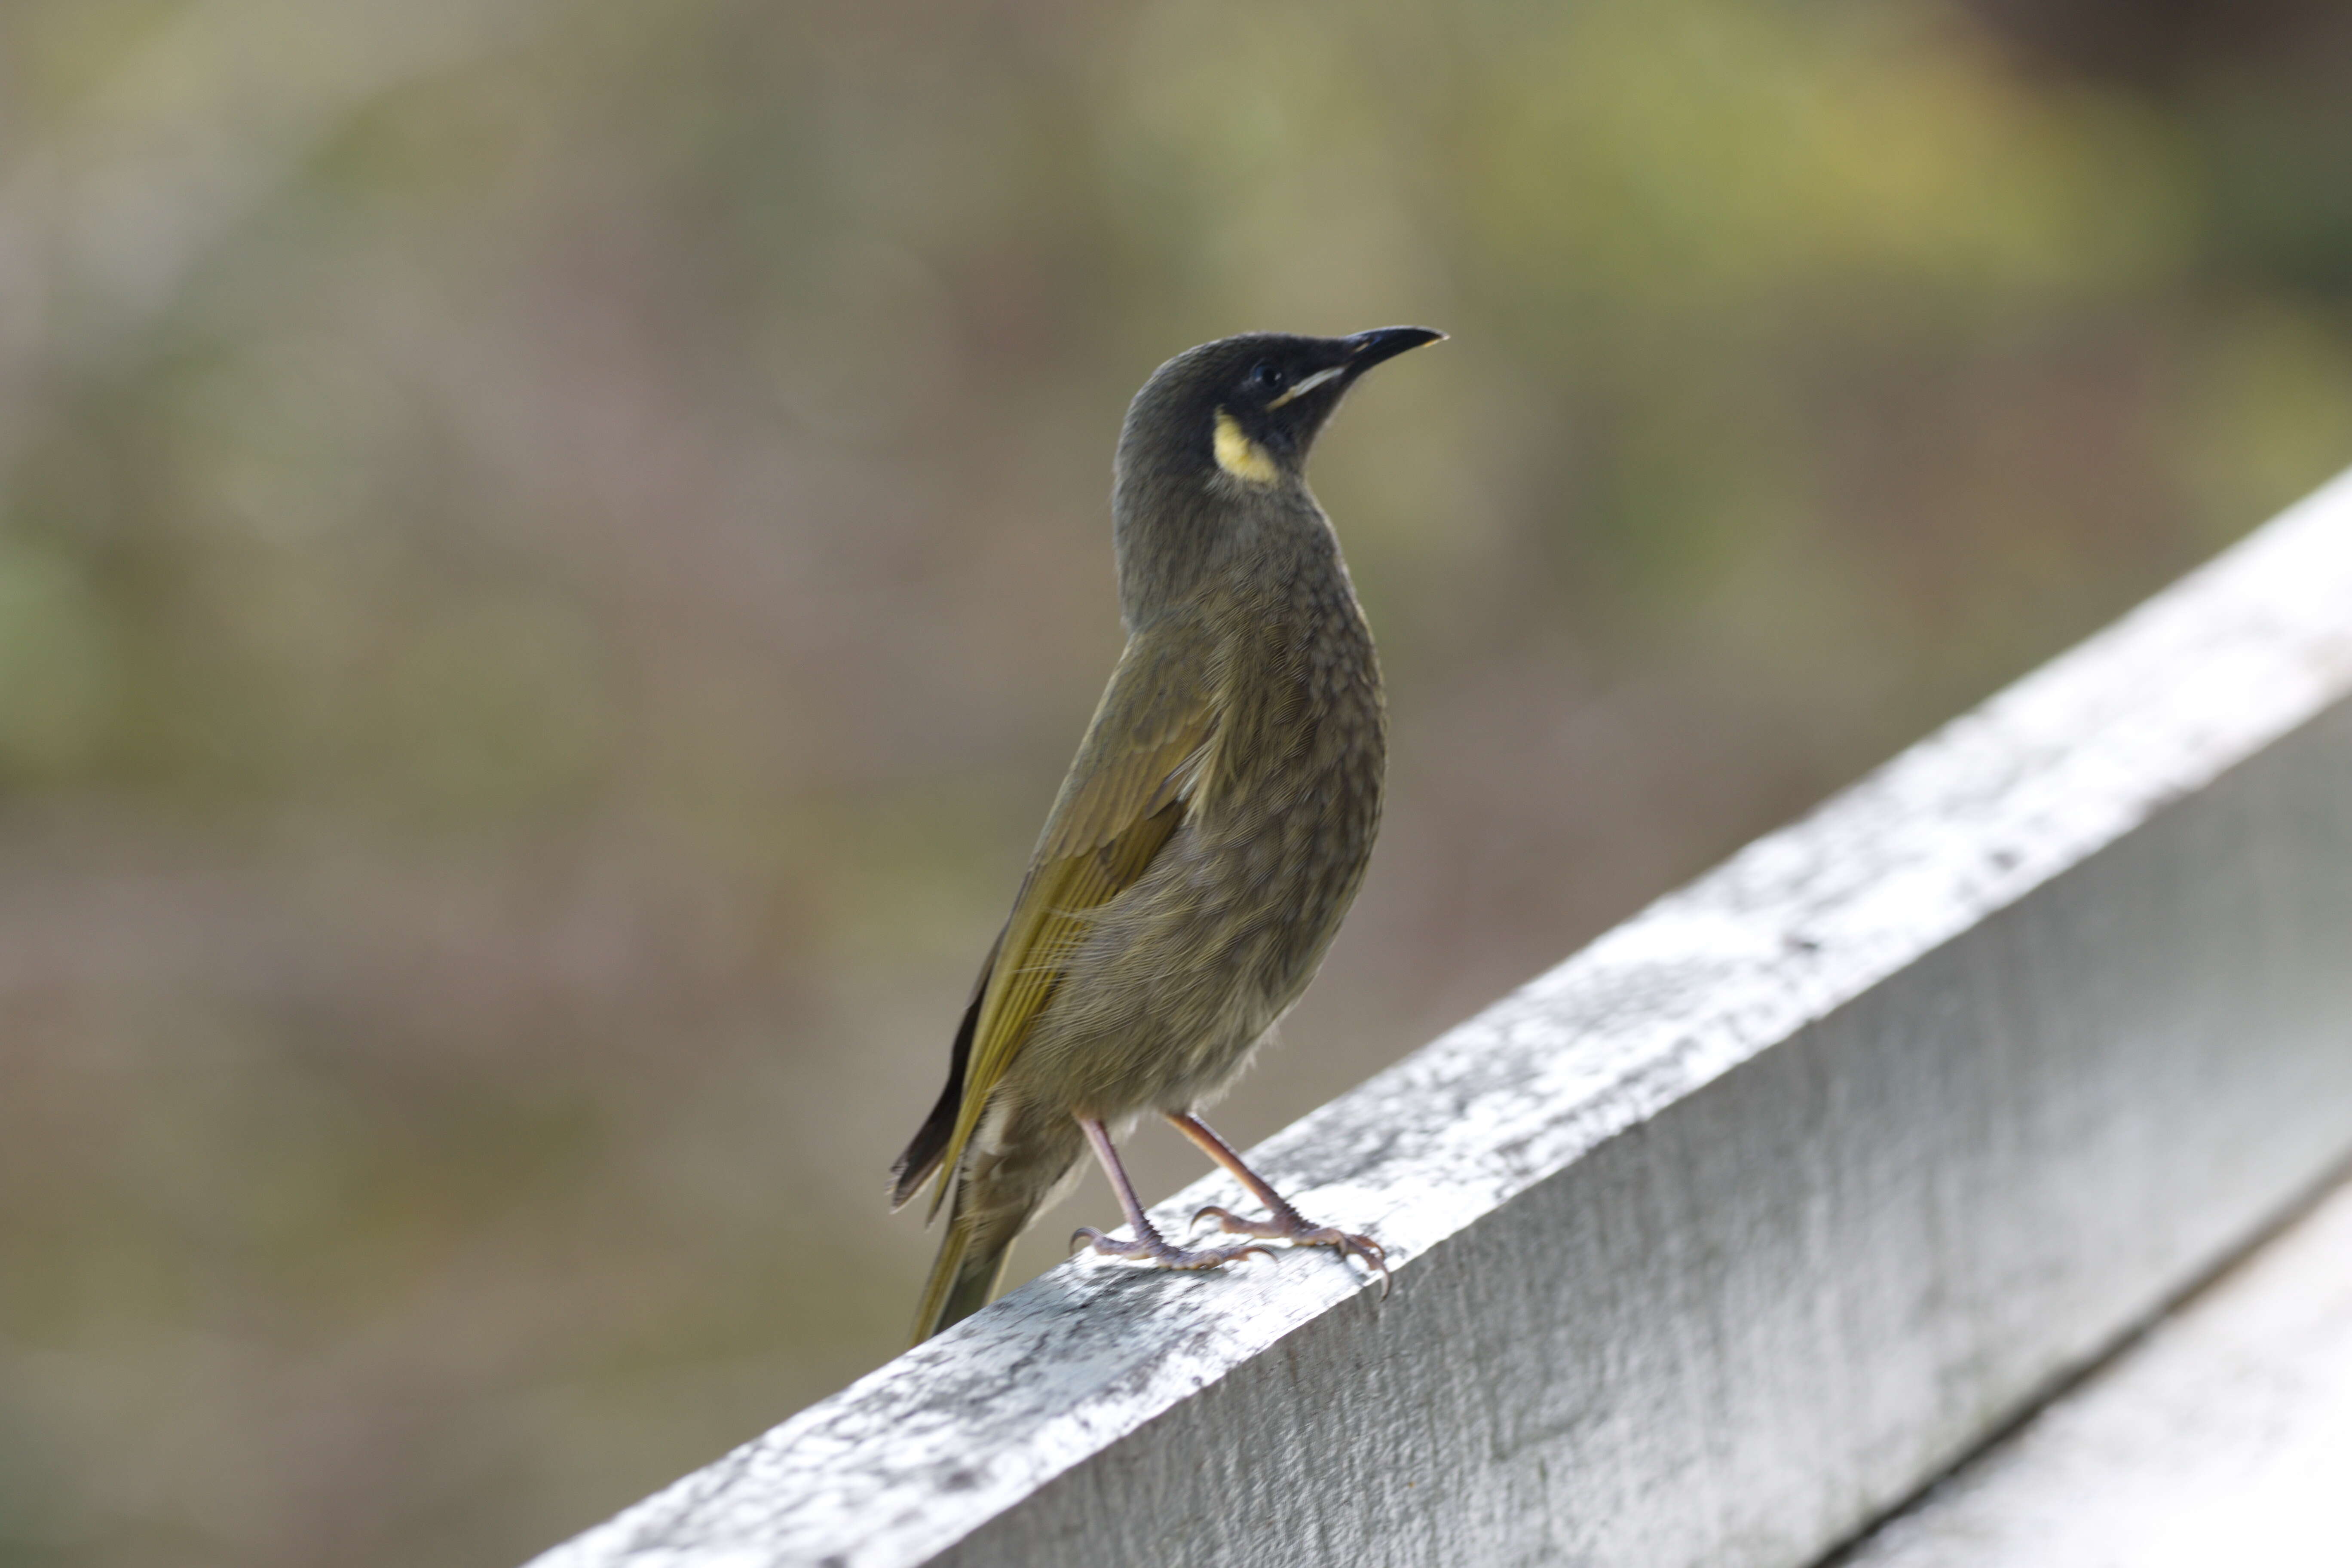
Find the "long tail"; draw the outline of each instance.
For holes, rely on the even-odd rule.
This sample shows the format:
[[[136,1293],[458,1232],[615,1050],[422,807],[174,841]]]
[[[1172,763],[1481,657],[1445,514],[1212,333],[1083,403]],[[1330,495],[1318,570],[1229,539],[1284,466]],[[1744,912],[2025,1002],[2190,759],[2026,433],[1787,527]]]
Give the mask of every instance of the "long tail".
[[[1012,1247],[1034,1211],[1034,1205],[979,1212],[965,1192],[956,1194],[950,1221],[922,1294],[914,1326],[913,1340],[917,1344],[976,1311],[993,1297],[1000,1286]]]

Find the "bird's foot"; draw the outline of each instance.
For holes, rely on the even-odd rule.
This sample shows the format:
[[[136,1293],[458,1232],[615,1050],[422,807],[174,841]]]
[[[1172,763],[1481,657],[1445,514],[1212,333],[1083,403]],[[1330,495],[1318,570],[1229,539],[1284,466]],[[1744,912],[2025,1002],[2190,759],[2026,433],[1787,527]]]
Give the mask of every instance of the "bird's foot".
[[[1072,1235],[1071,1245],[1075,1248],[1082,1239],[1097,1254],[1142,1262],[1155,1268],[1181,1270],[1204,1270],[1217,1268],[1252,1252],[1272,1258],[1276,1250],[1255,1242],[1230,1247],[1193,1250],[1177,1247],[1153,1231],[1147,1230],[1140,1237],[1130,1241],[1119,1240],[1092,1227],[1081,1227]]]
[[[1286,1241],[1294,1246],[1332,1247],[1343,1258],[1359,1258],[1380,1275],[1383,1300],[1391,1288],[1391,1278],[1381,1246],[1367,1235],[1346,1232],[1332,1226],[1317,1226],[1284,1204],[1269,1220],[1248,1220],[1221,1206],[1209,1205],[1196,1212],[1192,1224],[1197,1228],[1202,1220],[1214,1217],[1224,1232]]]

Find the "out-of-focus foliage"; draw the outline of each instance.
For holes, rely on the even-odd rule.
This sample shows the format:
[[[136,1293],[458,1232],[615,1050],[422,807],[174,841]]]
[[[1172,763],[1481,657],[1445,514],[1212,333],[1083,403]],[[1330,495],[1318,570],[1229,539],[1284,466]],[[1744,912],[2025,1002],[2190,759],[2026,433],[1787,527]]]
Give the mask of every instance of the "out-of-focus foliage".
[[[2352,458],[2352,38],[2329,5],[2092,6],[2053,0],[1590,0],[1564,6],[1171,0],[1125,6],[670,0],[16,0],[0,9],[0,1565],[510,1562],[836,1386],[896,1350],[929,1238],[881,1211],[882,1171],[934,1093],[950,1026],[1117,644],[1103,499],[1123,400],[1164,354],[1225,331],[1432,322],[1455,341],[1374,378],[1326,440],[1317,471],[1382,639],[1395,710],[1393,807],[1370,885],[1290,1037],[1219,1117],[1240,1138],[1265,1133],[2122,609]],[[1140,1179],[1165,1192],[1197,1162],[1145,1131]],[[1108,1200],[1095,1185],[1023,1254],[1033,1268]]]

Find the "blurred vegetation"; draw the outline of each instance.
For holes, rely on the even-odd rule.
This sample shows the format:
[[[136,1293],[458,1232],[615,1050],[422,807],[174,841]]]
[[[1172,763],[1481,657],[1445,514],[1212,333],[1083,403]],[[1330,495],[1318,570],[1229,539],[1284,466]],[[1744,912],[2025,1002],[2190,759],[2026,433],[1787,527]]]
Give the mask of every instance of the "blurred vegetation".
[[[1241,1139],[1265,1134],[2117,613],[2352,458],[2352,28],[2340,6],[2063,0],[1590,0],[1569,7],[1166,0],[1133,6],[581,0],[16,0],[0,10],[0,1564],[503,1563],[587,1523],[895,1352],[930,1238],[882,1211],[882,1171],[933,1095],[951,1021],[1118,643],[1103,501],[1123,401],[1165,354],[1226,331],[1433,322],[1455,341],[1367,387],[1325,442],[1317,471],[1381,637],[1395,710],[1393,808],[1365,900],[1288,1038],[1218,1118]],[[1164,1193],[1198,1162],[1147,1131],[1139,1175]],[[1098,1184],[1041,1228],[1025,1266],[1110,1203]]]

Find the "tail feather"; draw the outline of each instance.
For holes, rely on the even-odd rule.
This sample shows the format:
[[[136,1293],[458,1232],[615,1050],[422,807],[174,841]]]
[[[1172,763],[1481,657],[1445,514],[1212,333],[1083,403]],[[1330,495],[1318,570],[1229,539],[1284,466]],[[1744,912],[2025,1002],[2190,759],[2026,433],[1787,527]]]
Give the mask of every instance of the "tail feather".
[[[890,1205],[894,1211],[904,1206],[940,1165],[960,1111],[971,1051],[986,983],[993,966],[996,950],[992,946],[987,962],[983,965],[952,1041],[949,1078],[932,1110],[891,1170]]]
[[[982,1156],[967,1153],[961,1169],[941,1172],[939,1177],[948,1215],[947,1228],[923,1291],[914,1327],[917,1343],[978,1310],[999,1291],[1013,1243],[1075,1174],[1085,1148],[1077,1121],[1067,1116],[1049,1115],[1026,1121],[1010,1116],[1001,1135]]]
[[[983,1226],[968,1205],[959,1200],[924,1288],[914,1325],[913,1342],[920,1342],[981,1309],[994,1296],[1001,1283],[1011,1250],[1027,1215],[1007,1225],[1001,1215],[985,1216],[991,1222]]]

